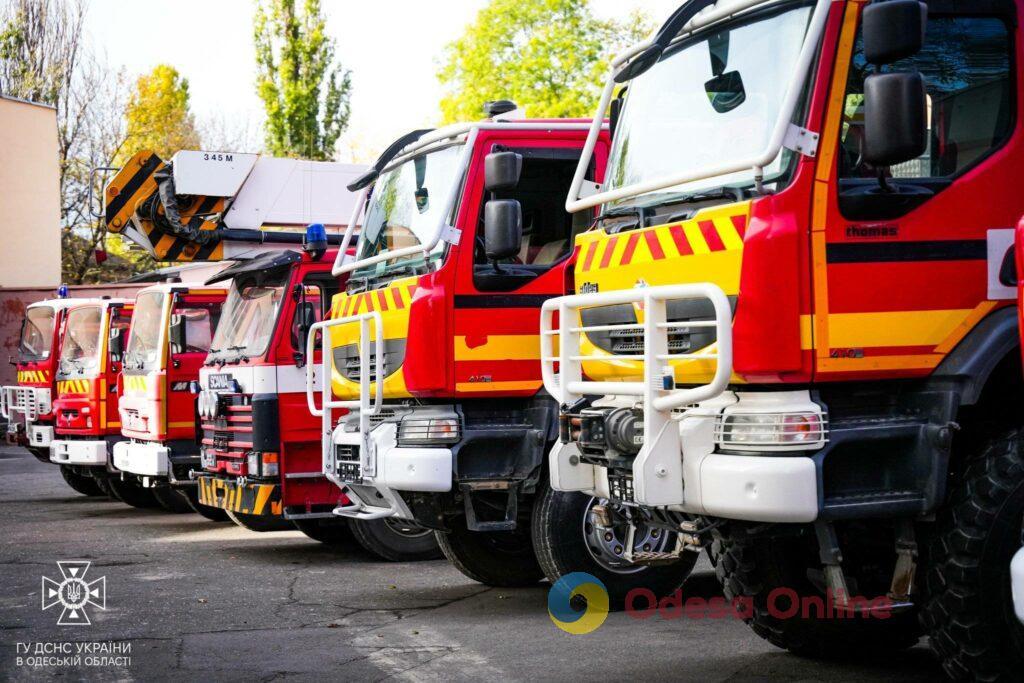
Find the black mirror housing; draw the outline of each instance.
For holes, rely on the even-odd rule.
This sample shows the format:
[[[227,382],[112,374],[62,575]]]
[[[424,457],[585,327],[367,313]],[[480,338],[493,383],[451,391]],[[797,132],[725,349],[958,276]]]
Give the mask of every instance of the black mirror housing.
[[[914,159],[922,155],[927,150],[927,98],[923,76],[919,73],[899,73],[874,74],[865,78],[864,97],[864,136],[863,157],[865,162],[877,167],[889,166]]]
[[[523,161],[522,155],[512,152],[492,152],[485,157],[485,187],[487,191],[494,192],[514,189],[518,184],[521,176]]]
[[[865,59],[869,64],[880,65],[889,64],[918,53],[923,46],[928,14],[927,5],[919,0],[875,0],[863,10],[862,29]]]
[[[168,333],[168,337],[172,353],[184,353],[186,348],[185,318],[181,315],[176,314],[171,316],[171,320]]]
[[[110,357],[116,360],[120,360],[124,351],[123,338],[124,330],[119,328],[111,328],[109,338],[108,349]]]
[[[495,261],[515,256],[520,250],[522,241],[523,227],[522,207],[518,200],[490,200],[485,206],[485,234],[484,238],[486,255],[488,259]]]

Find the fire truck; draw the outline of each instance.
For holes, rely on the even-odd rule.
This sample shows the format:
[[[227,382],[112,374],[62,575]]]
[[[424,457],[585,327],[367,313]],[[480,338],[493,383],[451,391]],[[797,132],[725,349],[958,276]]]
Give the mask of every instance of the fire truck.
[[[152,492],[157,501],[167,509],[179,512],[196,511],[214,520],[225,519],[223,514],[199,503],[195,484],[189,474],[201,465],[197,440],[196,400],[192,387],[206,358],[227,292],[223,289],[184,283],[155,284],[141,290],[137,296],[127,345],[123,350],[119,410],[122,440],[113,445],[113,464],[121,476]],[[122,346],[120,338],[112,337],[111,345]]]
[[[617,500],[650,526],[683,531],[685,544],[709,548],[726,596],[752,600],[752,630],[776,645],[807,656],[839,656],[909,647],[925,634],[951,677],[982,680],[1017,679],[1024,664],[1024,629],[1013,617],[1009,566],[1021,542],[1024,483],[1020,404],[1021,366],[1013,228],[1024,209],[1018,186],[1024,146],[1018,123],[1022,106],[1021,2],[692,0],[681,5],[652,38],[614,60],[598,110],[611,114],[613,141],[604,182],[597,188],[585,180],[602,132],[593,125],[566,204],[571,212],[603,211],[592,230],[579,236],[573,294],[544,303],[541,325],[545,386],[561,403],[561,436],[548,457],[553,487]]]
[[[564,291],[573,256],[572,237],[588,227],[592,216],[566,214],[562,205],[581,153],[589,121],[515,120],[515,105],[505,101],[488,104],[489,120],[432,131],[416,130],[392,144],[363,178],[348,187],[363,193],[350,224],[361,223],[354,259],[335,261],[334,275],[349,277],[345,290],[334,297],[330,320],[316,324],[308,340],[307,356],[321,333],[325,347],[318,375],[307,365],[309,410],[322,418],[324,474],[350,499],[335,512],[352,520],[396,519],[434,530],[447,558],[469,578],[494,586],[527,585],[582,570],[599,576],[609,590],[611,605],[620,606],[627,590],[639,584],[657,591],[675,590],[693,565],[693,552],[673,566],[632,567],[620,560],[631,543],[636,552],[656,552],[676,544],[676,534],[654,529],[627,536],[605,499],[551,491],[543,465],[545,453],[557,436],[557,404],[542,389],[537,319],[542,302]],[[599,141],[591,175],[603,173],[606,143]],[[320,387],[321,406],[314,405],[316,377],[331,378]],[[342,247],[354,241],[350,229]]]
[[[20,333],[17,359],[13,360],[17,370],[17,385],[0,387],[0,414],[8,421],[7,440],[9,444],[25,447],[40,461],[50,464],[50,446],[54,437],[53,398],[56,392],[56,373],[60,351],[61,332],[69,310],[75,306],[90,303],[100,304],[100,299],[67,298],[66,288],[61,287],[59,298],[36,302],[27,306]],[[85,495],[97,495],[101,492],[91,477],[80,474],[71,466],[62,465],[60,469],[65,481],[76,491]]]
[[[119,345],[129,327],[132,315],[133,300],[107,297],[98,300],[84,301],[68,307],[60,335],[58,361],[55,369],[56,395],[52,402],[54,421],[54,437],[50,445],[50,461],[80,477],[89,477],[102,492],[134,506],[153,507],[158,503],[145,491],[112,475],[109,458],[112,446],[121,439],[118,409],[118,386],[122,360]]]

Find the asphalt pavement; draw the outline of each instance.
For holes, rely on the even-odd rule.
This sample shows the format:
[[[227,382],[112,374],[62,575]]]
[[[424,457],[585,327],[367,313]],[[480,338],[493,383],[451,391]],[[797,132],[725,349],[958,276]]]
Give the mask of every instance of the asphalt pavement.
[[[21,449],[0,448],[0,680],[178,680],[257,681],[288,680],[529,681],[568,680],[799,681],[941,681],[941,672],[924,643],[909,651],[885,658],[871,652],[851,653],[850,662],[824,663],[795,657],[760,640],[741,622],[731,619],[666,619],[657,615],[641,620],[623,613],[612,614],[595,632],[573,636],[558,629],[547,615],[547,584],[528,589],[489,589],[468,579],[443,561],[399,565],[378,561],[357,549],[331,550],[296,532],[253,533],[228,523],[212,523],[194,514],[174,515],[78,495],[65,485],[56,467],[43,464]],[[57,561],[89,561],[82,580],[95,592],[105,576],[105,610],[89,604],[83,609],[90,625],[58,625],[58,620],[81,620],[83,615],[68,615],[60,602],[42,610],[52,590],[75,565],[58,566]],[[709,564],[703,559],[683,590],[686,597],[721,595]]]

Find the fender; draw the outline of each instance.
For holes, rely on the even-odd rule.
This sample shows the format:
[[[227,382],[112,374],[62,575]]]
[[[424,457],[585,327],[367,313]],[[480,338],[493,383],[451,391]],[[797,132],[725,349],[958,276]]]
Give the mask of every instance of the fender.
[[[961,405],[972,405],[976,404],[993,371],[1009,354],[1017,352],[1020,342],[1017,307],[1001,308],[981,321],[938,366],[928,383],[951,383],[960,388],[959,399]]]

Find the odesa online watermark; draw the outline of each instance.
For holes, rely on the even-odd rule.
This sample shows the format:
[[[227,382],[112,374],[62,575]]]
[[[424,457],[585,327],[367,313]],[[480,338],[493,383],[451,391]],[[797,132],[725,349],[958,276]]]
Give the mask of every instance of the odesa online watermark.
[[[762,609],[771,617],[779,620],[798,619],[825,619],[842,620],[871,619],[886,620],[892,616],[895,603],[887,595],[870,598],[859,596],[845,596],[828,590],[822,595],[802,595],[794,589],[786,587],[775,588],[758,601],[747,595],[730,600],[723,597],[685,596],[681,588],[660,598],[650,589],[639,587],[631,590],[625,595],[624,612],[634,620],[719,619],[749,620],[755,616],[755,610]],[[598,629],[607,619],[609,607],[608,591],[601,580],[585,572],[574,572],[563,577],[553,584],[548,596],[548,612],[553,623],[562,630],[573,635],[584,635]]]

